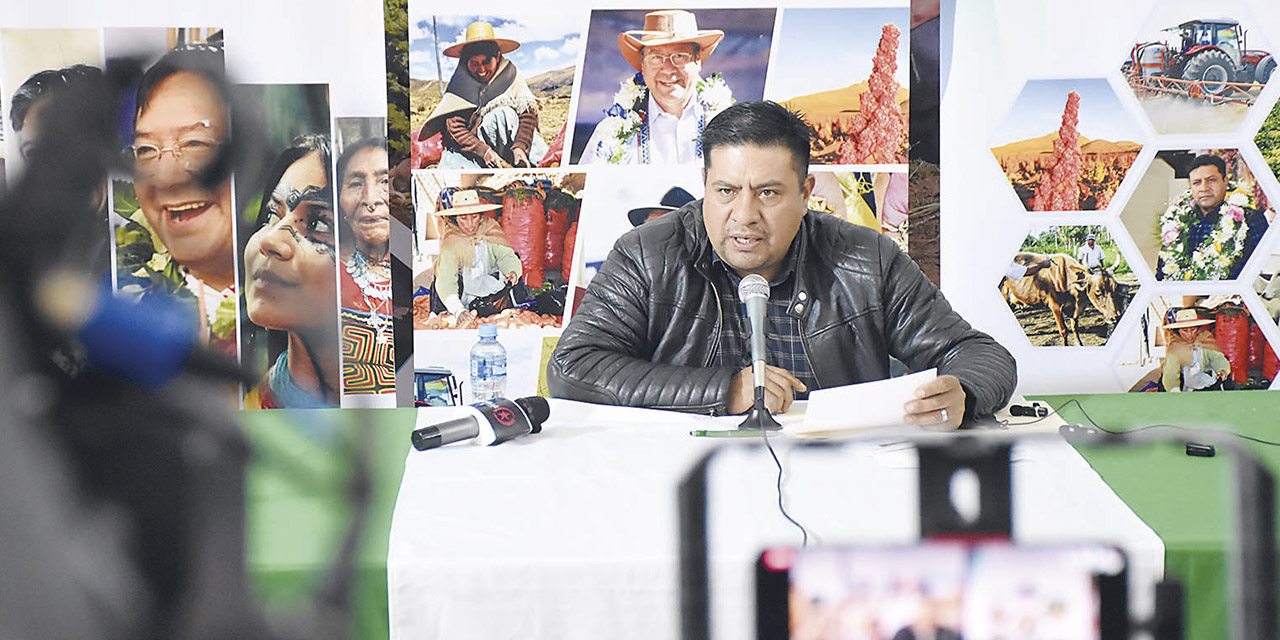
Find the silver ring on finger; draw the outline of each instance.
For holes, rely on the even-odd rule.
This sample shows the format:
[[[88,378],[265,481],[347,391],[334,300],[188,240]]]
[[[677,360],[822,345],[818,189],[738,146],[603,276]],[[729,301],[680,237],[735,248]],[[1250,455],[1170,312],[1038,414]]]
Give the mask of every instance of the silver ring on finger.
[[[947,423],[949,417],[946,408],[939,409],[940,415],[940,423]]]

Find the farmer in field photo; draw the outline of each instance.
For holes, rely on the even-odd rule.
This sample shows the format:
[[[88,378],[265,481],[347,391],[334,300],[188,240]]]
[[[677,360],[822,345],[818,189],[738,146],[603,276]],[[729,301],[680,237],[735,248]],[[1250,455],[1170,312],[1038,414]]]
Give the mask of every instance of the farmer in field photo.
[[[446,309],[462,322],[493,314],[506,308],[514,301],[512,289],[518,285],[524,268],[498,222],[487,214],[501,209],[503,205],[483,203],[473,188],[443,192],[436,215],[441,222],[441,246],[436,278],[435,290]],[[506,296],[508,303],[499,303]]]
[[[448,169],[535,167],[549,148],[537,133],[539,125],[539,103],[515,65],[504,56],[520,47],[517,41],[496,37],[493,26],[485,22],[474,22],[466,28],[464,42],[447,47],[442,54],[460,60],[442,98],[419,133],[419,140],[425,140],[438,132],[443,132],[443,147],[439,168]]]

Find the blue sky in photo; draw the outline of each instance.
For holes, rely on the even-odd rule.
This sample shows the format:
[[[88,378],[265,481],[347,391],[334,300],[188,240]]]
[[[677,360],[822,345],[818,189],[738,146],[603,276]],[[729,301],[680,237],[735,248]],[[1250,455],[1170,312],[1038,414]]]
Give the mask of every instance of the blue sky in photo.
[[[997,130],[991,146],[996,147],[1013,142],[1040,137],[1058,131],[1069,92],[1074,91],[1081,95],[1078,128],[1080,134],[1091,139],[1103,139],[1115,142],[1140,140],[1143,134],[1138,124],[1125,110],[1109,83],[1104,78],[1078,79],[1033,80],[1024,86],[1014,104]]]
[[[900,30],[895,78],[902,87],[909,89],[909,11],[906,7],[891,8],[787,8],[782,11],[781,28],[766,92],[771,99],[782,100],[845,87],[867,80],[872,70],[872,62],[885,24],[894,23]]]
[[[412,3],[410,9],[409,43],[410,77],[419,80],[437,80],[436,52],[463,41],[466,27],[473,22],[484,21],[493,25],[496,37],[509,39],[519,42],[521,46],[507,56],[527,79],[545,72],[571,66],[577,61],[582,43],[581,35],[577,30],[578,24],[569,24],[556,14],[500,17],[485,15],[433,15],[427,11],[428,2]],[[449,80],[459,60],[442,54],[439,56],[440,72],[445,82]],[[439,46],[435,46],[438,34]]]

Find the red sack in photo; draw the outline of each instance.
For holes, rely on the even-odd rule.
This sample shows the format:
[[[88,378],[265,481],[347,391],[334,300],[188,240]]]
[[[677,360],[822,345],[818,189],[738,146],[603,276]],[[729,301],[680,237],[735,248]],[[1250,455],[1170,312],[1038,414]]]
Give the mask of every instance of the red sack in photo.
[[[1266,379],[1274,381],[1278,372],[1280,372],[1280,359],[1268,342],[1265,346],[1263,361],[1263,374]]]
[[[502,227],[513,249],[520,258],[526,286],[532,289],[542,288],[544,280],[544,259],[546,251],[547,233],[547,223],[541,193],[532,187],[513,185],[506,190],[502,200],[503,212]]]
[[[1260,370],[1263,365],[1263,354],[1266,344],[1265,337],[1261,331],[1257,323],[1250,319],[1249,332],[1250,330],[1250,339],[1248,357],[1248,367],[1249,371],[1253,371]]]
[[[567,121],[551,144],[548,150],[538,165],[539,168],[555,167],[559,167],[561,164],[566,131],[568,122]]]
[[[564,247],[566,234],[569,227],[569,210],[564,210],[549,208],[546,210],[547,224],[547,231],[546,252],[544,258],[544,269],[548,271],[561,268],[564,255]]]
[[[1213,336],[1232,367],[1231,378],[1239,383],[1247,382],[1248,372],[1249,332],[1249,317],[1242,309],[1231,307],[1222,307],[1217,310]]]
[[[574,221],[567,230],[564,239],[561,272],[563,278],[566,283],[569,282],[569,278],[573,260],[573,253],[576,243],[576,238],[578,227],[578,222]]]
[[[442,133],[438,132],[424,140],[420,140],[421,128],[411,134],[411,166],[415,169],[422,169],[432,165],[436,165],[440,162],[443,148]]]

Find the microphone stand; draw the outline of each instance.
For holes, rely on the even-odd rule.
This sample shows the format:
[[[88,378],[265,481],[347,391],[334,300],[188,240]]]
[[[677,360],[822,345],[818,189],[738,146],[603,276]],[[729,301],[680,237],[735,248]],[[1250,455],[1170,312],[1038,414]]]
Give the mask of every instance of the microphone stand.
[[[781,426],[771,414],[765,406],[765,388],[763,382],[763,363],[757,360],[753,365],[753,374],[755,378],[754,399],[753,405],[738,428],[751,430],[772,431],[780,430]]]

